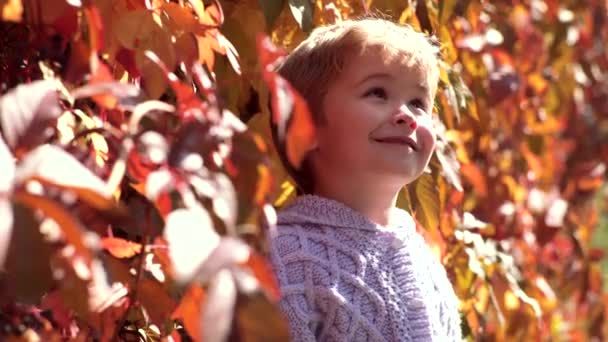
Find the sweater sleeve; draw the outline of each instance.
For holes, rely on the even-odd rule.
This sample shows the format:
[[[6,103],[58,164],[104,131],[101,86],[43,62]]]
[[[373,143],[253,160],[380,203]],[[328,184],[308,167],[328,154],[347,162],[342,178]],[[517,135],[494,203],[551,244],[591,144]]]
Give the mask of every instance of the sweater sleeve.
[[[271,262],[279,283],[281,293],[280,306],[288,321],[290,329],[290,340],[296,342],[312,342],[317,341],[318,334],[321,330],[320,315],[316,309],[314,287],[309,282],[306,275],[311,273],[314,266],[298,234],[300,227],[284,226],[277,227],[278,234],[271,238]]]

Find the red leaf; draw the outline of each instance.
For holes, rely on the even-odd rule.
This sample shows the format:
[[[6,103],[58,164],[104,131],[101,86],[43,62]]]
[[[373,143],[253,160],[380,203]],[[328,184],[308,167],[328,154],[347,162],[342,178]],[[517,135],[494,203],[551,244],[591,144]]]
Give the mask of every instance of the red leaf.
[[[92,50],[98,53],[103,49],[104,43],[103,21],[100,14],[99,10],[96,5],[90,4],[84,8],[84,11],[88,26],[89,37]]]
[[[110,237],[106,237],[101,239],[101,247],[106,250],[116,258],[129,258],[141,252],[141,244],[132,242],[121,238]]]
[[[130,177],[134,180],[139,183],[143,183],[151,172],[157,169],[158,165],[151,162],[147,162],[136,150],[132,150],[129,155],[127,162],[127,170]]]
[[[178,108],[178,112],[184,119],[188,120],[194,117],[200,117],[198,118],[208,117],[208,106],[197,96],[192,87],[181,82],[177,76],[169,70],[163,61],[156,55],[149,51],[144,52],[145,56],[151,60],[160,67],[177,97]]]
[[[135,55],[135,51],[121,47],[116,56],[116,60],[123,66],[130,76],[135,78],[140,77],[140,73],[136,66]]]
[[[273,71],[273,65],[281,55],[281,51],[274,47],[268,38],[259,35],[258,40],[258,52],[263,68],[264,79],[270,89],[272,96],[272,101],[271,106],[273,114],[272,119],[273,124],[276,125],[279,140],[283,146],[289,162],[297,169],[301,166],[301,163],[315,141],[315,126],[307,104],[303,97],[284,79]]]

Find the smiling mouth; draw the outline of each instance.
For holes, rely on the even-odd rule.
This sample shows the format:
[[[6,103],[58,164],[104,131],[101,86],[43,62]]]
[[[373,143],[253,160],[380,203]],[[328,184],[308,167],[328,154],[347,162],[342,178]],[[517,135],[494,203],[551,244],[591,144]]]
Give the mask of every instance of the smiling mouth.
[[[376,142],[387,144],[389,144],[407,146],[411,147],[413,151],[418,151],[418,147],[416,143],[410,138],[406,137],[386,137],[382,138],[372,139]]]

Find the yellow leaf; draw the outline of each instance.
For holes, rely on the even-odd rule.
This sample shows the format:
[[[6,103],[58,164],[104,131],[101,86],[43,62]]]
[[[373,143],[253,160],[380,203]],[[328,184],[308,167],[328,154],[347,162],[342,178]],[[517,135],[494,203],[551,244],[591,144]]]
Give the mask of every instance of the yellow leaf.
[[[416,219],[427,229],[435,229],[438,227],[439,213],[439,200],[436,187],[432,175],[428,174],[424,174],[409,186],[411,192],[413,187],[414,195],[415,193],[414,207]]]

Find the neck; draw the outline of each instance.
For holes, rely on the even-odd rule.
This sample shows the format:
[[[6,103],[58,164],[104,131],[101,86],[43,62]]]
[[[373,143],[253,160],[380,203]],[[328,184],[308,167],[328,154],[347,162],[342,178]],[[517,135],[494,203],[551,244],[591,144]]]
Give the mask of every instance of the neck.
[[[348,180],[349,177],[337,177],[340,179],[317,179],[314,194],[335,200],[340,202],[359,212],[372,221],[383,226],[390,225],[398,194],[401,189],[394,186],[382,186],[376,183],[361,181],[354,184]]]

